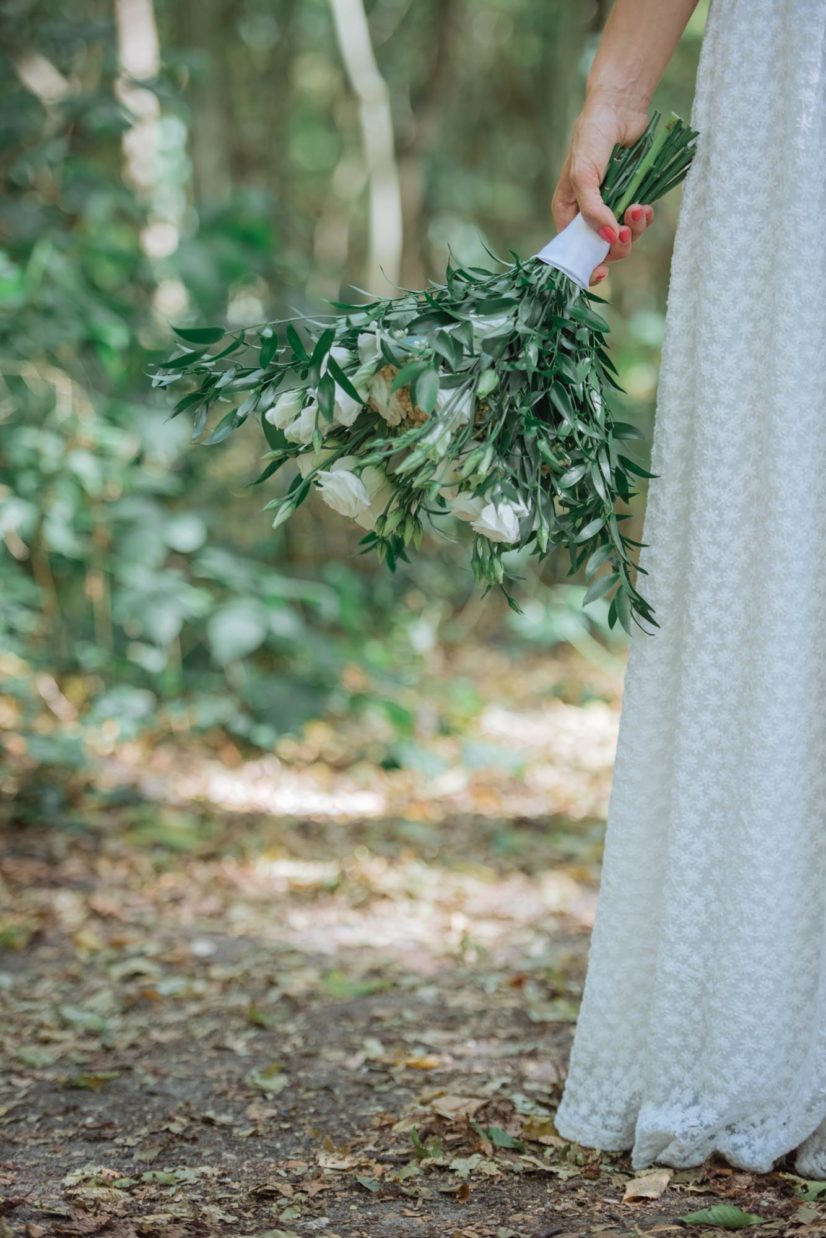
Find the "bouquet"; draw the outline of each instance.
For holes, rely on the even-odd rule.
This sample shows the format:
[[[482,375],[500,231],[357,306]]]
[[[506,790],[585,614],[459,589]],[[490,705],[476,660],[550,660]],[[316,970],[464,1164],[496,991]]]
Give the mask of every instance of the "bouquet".
[[[520,610],[506,583],[512,577],[502,556],[521,547],[541,557],[561,547],[570,558],[569,576],[584,566],[587,603],[610,594],[608,625],[657,621],[632,579],[634,541],[620,527],[629,515],[616,509],[635,495],[636,478],[654,476],[624,452],[627,441],[642,437],[635,427],[614,417],[614,392],[622,390],[606,346],[607,323],[594,306],[604,300],[586,289],[590,273],[610,246],[578,216],[537,255],[523,260],[515,252],[494,271],[448,264],[444,284],[362,303],[332,302],[334,315],[292,318],[232,332],[219,327],[175,328],[183,349],[159,366],[153,385],[195,384],[172,411],[194,416],[193,439],[202,437],[214,409],[229,406],[203,441],[216,445],[254,416],[260,420],[269,449],[258,485],[293,461],[296,472],[285,492],[268,502],[276,528],[312,494],[363,528],[362,550],[373,550],[392,569],[421,543],[426,527],[448,535],[458,519],[472,531],[470,562],[476,581],[501,588],[513,609]],[[685,177],[698,134],[673,114],[665,123],[655,111],[644,134],[631,147],[614,147],[602,184],[602,197],[619,218],[632,201],[651,204]]]

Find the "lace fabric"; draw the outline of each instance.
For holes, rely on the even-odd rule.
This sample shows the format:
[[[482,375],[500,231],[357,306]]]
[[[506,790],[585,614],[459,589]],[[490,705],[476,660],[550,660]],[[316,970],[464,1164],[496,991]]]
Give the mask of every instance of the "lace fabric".
[[[826,1],[712,0],[698,68],[692,123],[701,131],[696,158],[684,186],[672,259],[652,456],[640,579],[662,626],[651,636],[635,630],[630,643],[600,886],[583,997],[556,1126],[562,1136],[590,1147],[631,1151],[632,1166],[694,1166],[716,1150],[738,1167],[763,1173],[788,1152],[803,1176],[826,1178],[826,572],[826,218]]]

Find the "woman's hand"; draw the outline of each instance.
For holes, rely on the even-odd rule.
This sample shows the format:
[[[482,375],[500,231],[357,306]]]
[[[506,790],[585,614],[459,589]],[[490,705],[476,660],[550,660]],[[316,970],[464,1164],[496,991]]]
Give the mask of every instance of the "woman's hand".
[[[634,241],[640,237],[652,221],[654,213],[653,206],[632,203],[626,210],[621,224],[601,198],[599,187],[615,143],[625,146],[631,145],[645,130],[649,118],[646,110],[617,103],[608,97],[590,96],[574,126],[571,142],[551,203],[552,216],[558,231],[564,228],[580,210],[585,220],[612,246],[605,258],[592,272],[591,283],[598,283],[609,274],[608,264],[629,255]]]

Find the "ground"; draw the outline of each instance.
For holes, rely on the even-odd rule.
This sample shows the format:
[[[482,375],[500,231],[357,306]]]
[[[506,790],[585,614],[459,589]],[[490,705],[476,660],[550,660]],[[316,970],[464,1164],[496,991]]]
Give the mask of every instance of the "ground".
[[[595,649],[540,656],[464,648],[431,666],[432,681],[418,686],[416,736],[398,760],[388,760],[387,712],[333,715],[256,760],[222,737],[195,743],[168,736],[103,751],[93,778],[79,777],[68,803],[22,824],[19,804],[6,806],[0,891],[0,1043],[5,1069],[0,1090],[0,1237],[101,1234],[111,1238],[226,1234],[259,1238],[563,1238],[567,1235],[720,1234],[754,1213],[751,1233],[826,1235],[821,1186],[804,1183],[784,1164],[766,1176],[738,1172],[717,1158],[691,1171],[658,1170],[636,1186],[627,1155],[571,1146],[554,1129],[592,922],[621,688],[622,662]],[[721,1205],[703,1227],[678,1218]]]

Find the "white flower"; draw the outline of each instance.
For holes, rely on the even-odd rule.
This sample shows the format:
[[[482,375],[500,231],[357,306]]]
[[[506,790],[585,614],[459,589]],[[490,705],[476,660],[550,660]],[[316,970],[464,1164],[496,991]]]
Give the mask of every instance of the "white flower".
[[[354,421],[366,403],[367,395],[366,389],[362,399],[358,401],[348,394],[340,385],[336,384],[333,420],[335,423],[349,427]]]
[[[305,393],[303,388],[294,388],[283,392],[279,395],[274,405],[264,413],[264,419],[269,423],[283,430],[287,424],[295,418],[301,410]]]
[[[320,371],[322,375],[327,371],[330,358],[334,360],[340,368],[344,369],[355,361],[355,356],[350,350],[338,345],[333,345],[324,357],[321,364]]]
[[[332,456],[340,449],[337,447],[324,446],[318,451],[313,450],[303,453],[297,457],[297,466],[302,477],[306,478],[312,470],[323,465]]]
[[[456,388],[448,389],[439,389],[436,401],[436,412],[451,417],[453,425],[462,425],[469,421],[475,410],[475,397],[471,388],[460,390]]]
[[[357,523],[366,529],[370,530],[374,528],[377,518],[383,513],[389,501],[395,492],[395,488],[389,480],[384,470],[376,466],[368,465],[361,471],[360,478],[369,496],[370,504],[368,508],[355,517]]]
[[[299,416],[284,428],[284,434],[288,441],[305,444],[312,441],[317,419],[318,407],[316,402],[312,401],[304,407]]]
[[[357,344],[360,362],[364,366],[376,366],[382,359],[379,335],[371,330],[359,333]]]
[[[405,409],[401,402],[398,392],[390,392],[391,383],[383,373],[377,372],[370,381],[368,391],[369,398],[385,421],[392,426],[398,425],[405,416]]]
[[[317,483],[323,499],[332,509],[342,515],[354,518],[366,511],[370,505],[370,496],[363,482],[355,473],[343,468],[324,470],[317,475]]]
[[[519,539],[519,517],[527,514],[528,508],[521,501],[517,504],[503,501],[498,503],[491,502],[485,505],[478,519],[473,521],[471,527],[477,532],[494,542],[513,543]]]
[[[480,518],[488,500],[480,495],[475,495],[467,491],[460,491],[455,496],[445,495],[448,503],[448,511],[455,517],[464,521],[474,521]]]

